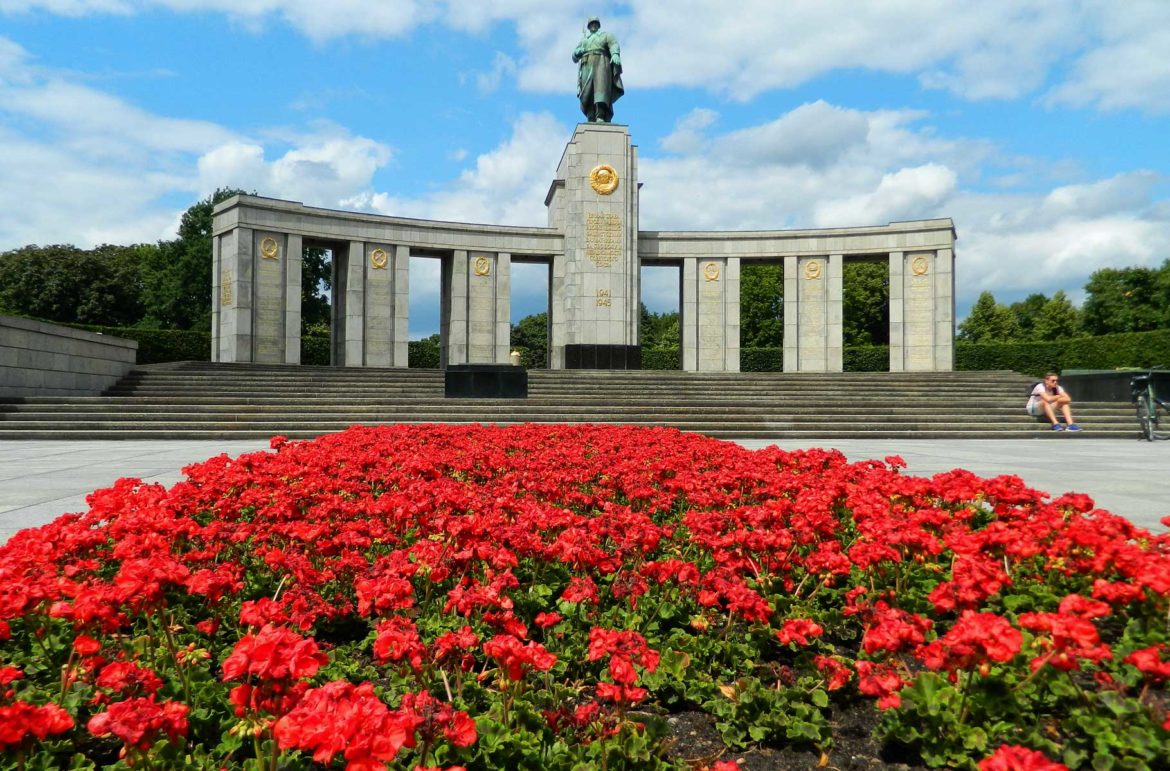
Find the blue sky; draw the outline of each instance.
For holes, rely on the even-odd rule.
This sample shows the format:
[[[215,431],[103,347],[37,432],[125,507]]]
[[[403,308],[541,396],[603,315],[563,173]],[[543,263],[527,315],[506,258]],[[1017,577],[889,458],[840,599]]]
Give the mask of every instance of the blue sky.
[[[956,221],[959,316],[985,288],[1003,302],[1063,289],[1077,302],[1088,275],[1103,266],[1157,265],[1170,256],[1170,0],[985,0],[974,4],[939,0],[792,0],[603,2],[363,0],[0,0],[0,250],[32,243],[131,243],[172,237],[182,211],[218,187],[232,186],[319,206],[458,221],[544,225],[544,194],[579,114],[570,54],[587,16],[596,12],[621,43],[627,93],[615,110],[639,147],[643,229],[755,229],[849,226],[942,216]],[[412,269],[412,336],[433,332],[436,266],[421,259]],[[539,308],[545,288],[540,270],[519,273],[514,301],[521,311]],[[647,304],[665,310],[677,295],[673,271],[646,276]]]

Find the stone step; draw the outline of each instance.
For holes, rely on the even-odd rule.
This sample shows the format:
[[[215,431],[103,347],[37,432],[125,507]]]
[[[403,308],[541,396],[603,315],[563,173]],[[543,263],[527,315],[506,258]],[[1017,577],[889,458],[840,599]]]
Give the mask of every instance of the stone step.
[[[103,397],[31,397],[0,402],[0,438],[263,438],[277,433],[300,438],[337,431],[354,424],[406,423],[595,423],[672,426],[715,436],[765,439],[945,437],[1001,438],[1061,436],[1022,412],[1028,387],[1035,380],[1012,372],[904,373],[688,373],[673,371],[529,371],[530,398],[518,400],[443,399],[443,374],[437,370],[409,370],[178,363],[137,368]],[[1075,410],[1087,429],[1083,436],[1136,437],[1132,407],[1110,403],[1078,403]]]

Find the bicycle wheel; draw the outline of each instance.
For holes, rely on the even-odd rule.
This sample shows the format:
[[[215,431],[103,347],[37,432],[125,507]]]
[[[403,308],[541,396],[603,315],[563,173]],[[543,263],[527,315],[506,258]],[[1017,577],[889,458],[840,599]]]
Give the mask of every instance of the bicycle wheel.
[[[1166,440],[1170,439],[1170,406],[1165,402],[1159,400],[1155,402],[1154,411],[1151,417],[1149,425],[1149,435],[1151,440]]]
[[[1139,421],[1139,439],[1143,439],[1153,441],[1152,424],[1152,419],[1149,408],[1149,404],[1145,398],[1139,398],[1136,404],[1138,423]]]

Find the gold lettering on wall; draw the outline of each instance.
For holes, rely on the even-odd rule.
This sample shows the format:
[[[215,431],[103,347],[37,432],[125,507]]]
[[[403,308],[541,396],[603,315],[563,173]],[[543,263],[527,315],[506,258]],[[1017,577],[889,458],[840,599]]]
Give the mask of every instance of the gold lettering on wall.
[[[222,284],[221,289],[221,306],[229,306],[232,302],[232,288],[231,284],[232,278],[232,274],[230,270],[224,270],[221,279]]]
[[[610,289],[598,289],[596,302],[597,306],[604,307],[612,307],[612,294]]]
[[[371,252],[370,258],[372,268],[376,270],[383,270],[387,269],[388,263],[388,253],[383,248],[377,248]]]
[[[260,243],[260,251],[263,258],[274,260],[279,258],[279,246],[277,240],[271,237],[264,237]]]
[[[478,256],[473,263],[473,271],[476,276],[486,276],[490,274],[491,262],[486,256]]]
[[[585,250],[587,258],[600,268],[608,268],[624,255],[622,223],[619,215],[604,213],[589,213],[586,218],[585,239]]]

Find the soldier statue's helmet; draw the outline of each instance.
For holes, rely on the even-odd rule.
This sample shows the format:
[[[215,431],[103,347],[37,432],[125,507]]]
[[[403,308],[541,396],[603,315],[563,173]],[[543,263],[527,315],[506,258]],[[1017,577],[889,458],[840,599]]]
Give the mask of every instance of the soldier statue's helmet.
[[[601,22],[598,16],[593,16],[588,19],[584,28],[588,29],[594,24],[596,23],[600,29]]]

